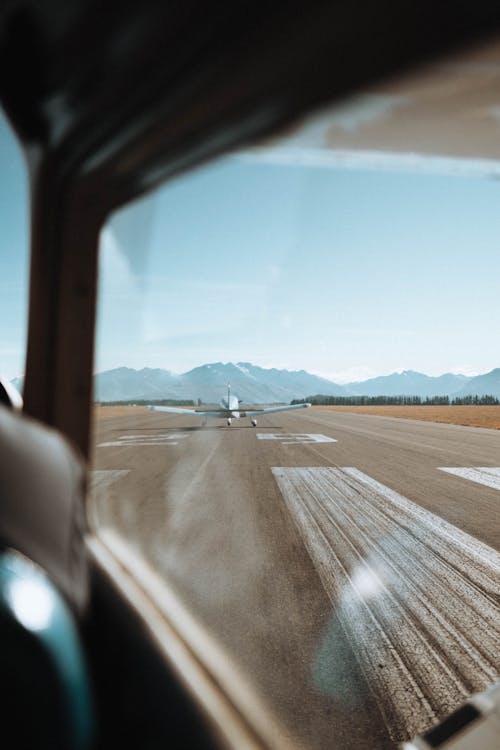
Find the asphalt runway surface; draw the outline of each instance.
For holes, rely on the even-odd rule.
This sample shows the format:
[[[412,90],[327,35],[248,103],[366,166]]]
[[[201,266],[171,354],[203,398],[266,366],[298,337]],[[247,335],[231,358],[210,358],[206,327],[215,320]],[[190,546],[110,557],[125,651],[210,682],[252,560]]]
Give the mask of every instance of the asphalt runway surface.
[[[313,409],[262,417],[254,429],[245,418],[229,427],[217,419],[201,429],[199,418],[155,413],[97,419],[93,474],[94,496],[100,525],[117,530],[174,588],[189,609],[223,647],[292,738],[306,748],[391,748],[446,716],[469,696],[496,681],[500,668],[500,431],[385,417]]]

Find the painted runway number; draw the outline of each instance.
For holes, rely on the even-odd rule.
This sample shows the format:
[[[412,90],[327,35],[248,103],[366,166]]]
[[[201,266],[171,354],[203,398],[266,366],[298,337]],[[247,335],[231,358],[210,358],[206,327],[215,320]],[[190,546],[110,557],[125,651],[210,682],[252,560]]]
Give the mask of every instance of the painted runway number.
[[[158,433],[153,435],[135,434],[123,435],[114,441],[101,443],[96,447],[125,447],[148,446],[174,446],[179,444],[179,442],[189,437],[189,433]]]
[[[278,433],[257,433],[257,439],[262,440],[274,440],[279,441],[284,445],[306,444],[315,443],[333,443],[338,441],[322,434],[308,434]]]
[[[500,467],[457,467],[439,467],[441,471],[443,471],[458,476],[458,477],[496,489],[500,490]]]
[[[494,550],[354,468],[277,468],[272,470],[288,509],[303,539],[306,548],[379,706],[389,733],[394,741],[404,740],[422,731],[451,712],[473,692],[481,691],[497,679],[500,663],[500,555]]]

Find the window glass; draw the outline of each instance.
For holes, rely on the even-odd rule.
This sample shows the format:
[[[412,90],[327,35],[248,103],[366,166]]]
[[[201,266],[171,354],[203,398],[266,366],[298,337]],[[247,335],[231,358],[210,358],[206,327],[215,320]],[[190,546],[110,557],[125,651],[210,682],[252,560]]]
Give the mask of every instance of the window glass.
[[[227,676],[226,666],[255,694],[289,741],[308,748],[390,748],[437,723],[474,692],[484,690],[498,675],[500,646],[498,583],[500,531],[496,522],[500,485],[500,414],[499,305],[500,254],[499,49],[494,46],[377,87],[294,127],[282,136],[189,173],[113,215],[101,234],[94,423],[93,506],[96,528],[116,554],[124,554],[138,576],[148,570],[169,587],[226,661],[210,667]]]
[[[28,192],[26,168],[19,145],[2,111],[0,110],[0,204],[1,225],[0,246],[0,376],[11,382],[22,392],[26,350],[29,265],[28,243],[29,239]]]

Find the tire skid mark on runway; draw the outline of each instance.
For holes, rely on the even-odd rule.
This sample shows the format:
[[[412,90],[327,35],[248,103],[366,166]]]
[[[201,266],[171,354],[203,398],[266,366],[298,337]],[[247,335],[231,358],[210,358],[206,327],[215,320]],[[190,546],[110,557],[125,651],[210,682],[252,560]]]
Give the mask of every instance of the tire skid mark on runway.
[[[488,628],[496,628],[500,609],[487,597],[477,598],[475,587],[471,586],[469,580],[446,561],[438,557],[438,561],[446,573],[446,584],[440,579],[434,579],[434,559],[429,562],[428,554],[435,556],[434,550],[430,554],[428,545],[413,536],[403,525],[398,533],[394,535],[394,523],[384,515],[384,507],[375,509],[372,505],[364,508],[361,517],[353,504],[358,500],[354,486],[354,493],[343,496],[347,507],[343,508],[334,501],[338,513],[344,515],[344,524],[350,528],[353,543],[364,560],[369,559],[382,581],[395,581],[401,574],[405,575],[408,586],[398,592],[406,608],[418,622],[429,618],[428,633],[434,634],[441,649],[454,663],[462,666],[464,675],[479,668],[490,679],[494,679],[497,672],[489,665],[488,656],[498,645],[498,641],[488,637],[488,633],[472,631],[467,642],[463,642],[462,632],[457,629],[456,623],[464,619],[468,622],[484,621]],[[447,614],[451,619],[444,618],[441,612],[434,607],[429,608],[427,588],[430,581],[433,588],[433,601],[449,597]],[[375,548],[374,540],[380,539],[381,531],[383,542]],[[329,490],[335,494],[335,485]],[[407,553],[413,547],[412,556]],[[390,540],[390,545],[386,544],[385,540]]]
[[[382,713],[392,740],[400,741],[421,732],[456,708],[472,692],[482,690],[496,679],[500,665],[500,610],[497,600],[500,589],[500,555],[487,546],[357,470],[326,467],[302,468],[276,468],[272,471],[326,591],[334,607]]]
[[[391,502],[383,503],[385,511],[394,521],[411,529],[411,534],[425,543],[430,534],[432,540],[433,550],[446,563],[462,573],[479,587],[481,591],[489,593],[495,602],[498,602],[500,590],[500,555],[497,551],[427,510],[354,468],[348,470],[350,475],[364,484],[376,494],[380,494]]]
[[[494,489],[500,490],[500,467],[472,467],[468,468],[456,467],[438,467],[440,471],[446,472],[464,479],[493,488]]]

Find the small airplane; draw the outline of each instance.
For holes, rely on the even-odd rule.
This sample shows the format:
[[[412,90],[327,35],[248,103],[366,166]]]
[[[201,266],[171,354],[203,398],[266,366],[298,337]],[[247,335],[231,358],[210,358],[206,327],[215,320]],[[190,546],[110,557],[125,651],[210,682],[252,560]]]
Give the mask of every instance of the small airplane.
[[[227,399],[222,399],[220,403],[222,408],[215,410],[193,409],[189,409],[164,406],[148,405],[147,408],[151,410],[171,413],[182,414],[198,415],[203,417],[203,425],[206,424],[207,418],[225,418],[229,427],[234,419],[249,417],[253,427],[257,427],[257,421],[256,417],[260,415],[306,408],[310,407],[311,403],[304,403],[293,405],[247,410],[240,408],[240,402],[235,395],[231,395],[231,387],[228,383]]]

